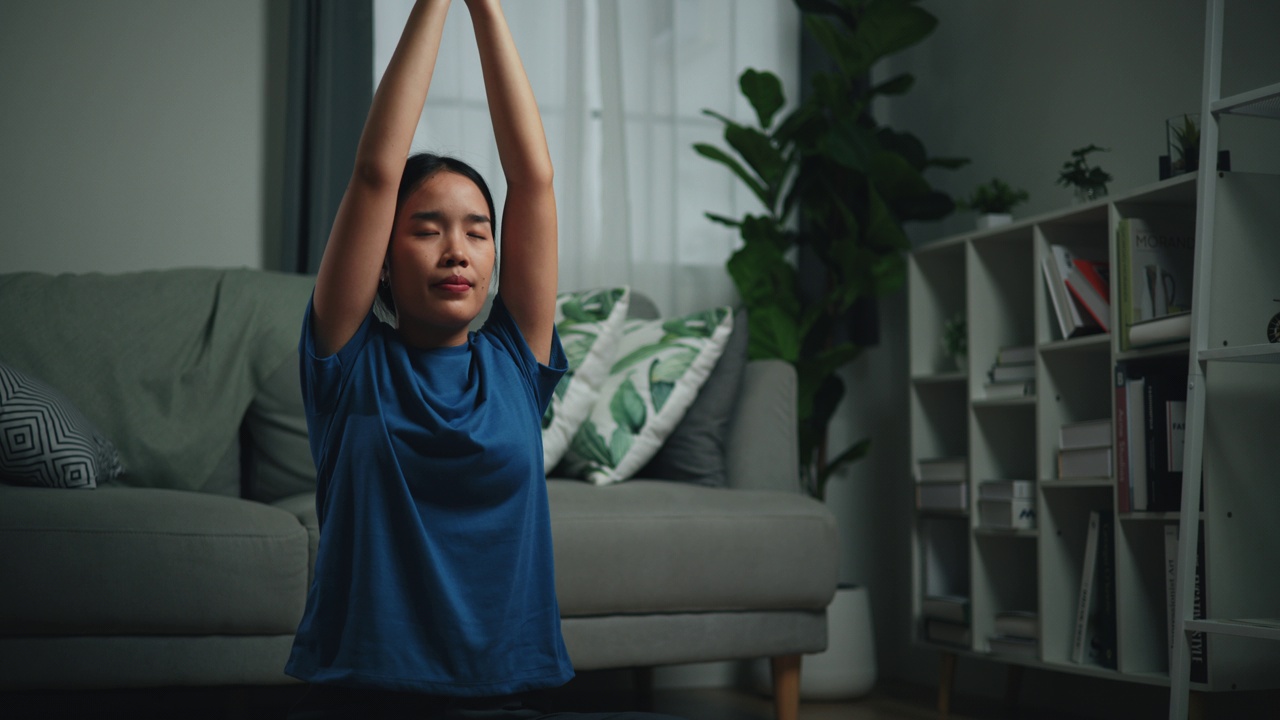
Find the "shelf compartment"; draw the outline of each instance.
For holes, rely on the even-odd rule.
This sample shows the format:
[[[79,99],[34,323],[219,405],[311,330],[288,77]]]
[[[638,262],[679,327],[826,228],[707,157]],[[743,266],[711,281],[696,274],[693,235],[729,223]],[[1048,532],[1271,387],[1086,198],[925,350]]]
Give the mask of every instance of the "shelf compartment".
[[[955,372],[964,377],[965,373],[955,371],[953,362],[944,355],[941,340],[945,323],[956,317],[964,317],[966,312],[965,267],[967,245],[961,241],[945,241],[922,249],[911,255],[908,265],[908,307],[911,354],[911,374],[917,377],[948,374]]]
[[[1227,347],[1201,351],[1198,356],[1200,361],[1205,362],[1211,361],[1268,364],[1280,364],[1280,343],[1268,343],[1231,347]]]
[[[1196,327],[1204,331],[1204,349],[1216,353],[1236,348],[1268,345],[1267,330],[1271,319],[1280,309],[1280,278],[1275,270],[1280,266],[1280,243],[1275,242],[1275,228],[1280,227],[1280,175],[1224,172],[1217,179],[1216,208],[1213,235],[1213,261],[1209,268],[1211,278],[1204,317],[1198,318]],[[1247,358],[1256,351],[1244,350],[1241,358]]]
[[[984,533],[976,536],[971,604],[971,624],[975,645],[986,649],[989,636],[994,633],[994,619],[997,613],[1012,610],[1034,610],[1038,609],[1037,594],[1037,549],[1034,543],[1010,542],[1005,538]]]
[[[1171,629],[1170,625],[1165,529],[1167,523],[1135,522],[1128,516],[1121,516],[1116,526],[1116,570],[1118,657],[1119,670],[1126,673],[1154,673],[1167,675],[1169,671],[1168,647]]]
[[[910,394],[913,447],[914,459],[967,456],[968,436],[966,384],[962,381],[927,381],[913,384]]]
[[[1090,668],[1107,673],[1117,672],[1085,664],[1074,663],[1070,660],[1076,624],[1076,616],[1088,530],[1090,510],[1112,510],[1112,496],[1109,486],[1079,487],[1073,492],[1048,492],[1048,483],[1041,483],[1042,491],[1037,516],[1040,532],[1038,547],[1038,575],[1041,629],[1041,653],[1045,661],[1058,663],[1077,669]]]
[[[1214,102],[1209,106],[1212,113],[1223,114],[1246,115],[1268,118],[1280,119],[1280,82],[1221,99]]]

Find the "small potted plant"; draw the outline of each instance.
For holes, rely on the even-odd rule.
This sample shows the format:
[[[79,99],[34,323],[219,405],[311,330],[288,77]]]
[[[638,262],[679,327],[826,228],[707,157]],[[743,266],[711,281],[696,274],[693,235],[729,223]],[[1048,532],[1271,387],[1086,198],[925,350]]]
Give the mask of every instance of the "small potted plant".
[[[964,313],[961,312],[944,321],[940,341],[944,357],[957,370],[963,372],[967,370],[967,325]]]
[[[1180,119],[1176,118],[1170,119],[1167,124],[1172,160],[1172,175],[1176,175],[1197,170],[1198,166],[1200,141],[1200,129],[1197,123],[1198,116],[1184,115]]]
[[[1077,201],[1085,202],[1105,196],[1107,192],[1107,184],[1112,180],[1112,176],[1097,166],[1090,166],[1087,155],[1094,152],[1106,152],[1110,149],[1091,144],[1072,151],[1070,160],[1064,162],[1057,181],[1062,186],[1073,189]]]
[[[976,223],[979,230],[1006,224],[1012,221],[1011,209],[1030,198],[1025,190],[1014,188],[998,178],[992,178],[989,182],[976,187],[969,196],[956,204],[962,209],[978,212]]]

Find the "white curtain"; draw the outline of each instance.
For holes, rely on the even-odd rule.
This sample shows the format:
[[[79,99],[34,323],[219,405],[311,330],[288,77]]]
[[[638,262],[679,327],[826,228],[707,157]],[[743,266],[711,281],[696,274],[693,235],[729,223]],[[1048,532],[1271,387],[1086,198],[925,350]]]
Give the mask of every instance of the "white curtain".
[[[568,289],[628,284],[652,298],[664,314],[677,314],[738,301],[724,264],[739,242],[735,233],[704,218],[705,211],[734,216],[759,210],[758,204],[728,170],[694,153],[694,142],[723,144],[721,123],[701,113],[706,107],[745,123],[755,124],[754,112],[738,91],[737,76],[747,67],[771,71],[781,77],[790,106],[799,96],[799,14],[791,0],[529,0],[505,3],[504,9],[540,107],[555,168],[560,231],[560,288]],[[456,0],[450,8],[442,49],[413,148],[457,156],[474,165],[491,185],[500,214],[505,187],[493,139],[474,36],[464,2]],[[412,4],[412,0],[374,0],[374,82],[381,78]]]

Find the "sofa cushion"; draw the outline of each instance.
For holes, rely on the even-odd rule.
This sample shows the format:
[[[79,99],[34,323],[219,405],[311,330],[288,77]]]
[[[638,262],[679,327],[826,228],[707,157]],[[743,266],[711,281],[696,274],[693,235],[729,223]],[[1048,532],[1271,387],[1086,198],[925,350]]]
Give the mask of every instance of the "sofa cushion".
[[[302,613],[307,586],[308,533],[294,514],[256,502],[202,493],[108,486],[91,493],[65,493],[43,488],[0,486],[0,578],[5,578],[0,596],[0,635],[138,635],[275,634],[295,632]]]
[[[732,332],[723,352],[707,380],[678,424],[646,466],[637,473],[638,477],[691,482],[716,487],[725,486],[727,482],[726,448],[728,441],[730,424],[741,393],[747,360],[748,324],[745,309],[734,314]]]
[[[277,369],[261,382],[244,420],[248,445],[245,468],[245,497],[269,503],[303,493],[314,493],[316,487],[315,468],[310,449],[306,419],[302,399],[297,352],[289,352]]]
[[[612,368],[591,413],[575,435],[566,456],[565,469],[570,476],[583,477],[598,485],[617,483],[630,477],[651,459],[684,416],[724,350],[732,329],[732,313],[727,306],[665,320],[627,320]]]
[[[95,488],[98,483],[114,479],[123,471],[116,447],[58,391],[37,379],[0,363],[0,479],[22,484],[56,488]]]
[[[629,287],[562,292],[557,296],[556,325],[568,362],[568,370],[560,380],[542,420],[542,435],[545,469],[549,473],[564,456],[575,433],[592,410],[617,350],[630,299]]]
[[[837,584],[837,530],[833,514],[823,503],[797,493],[716,489],[689,484],[637,479],[605,488],[567,479],[548,480],[559,601],[563,617],[631,613],[769,610],[821,610],[832,600]]]

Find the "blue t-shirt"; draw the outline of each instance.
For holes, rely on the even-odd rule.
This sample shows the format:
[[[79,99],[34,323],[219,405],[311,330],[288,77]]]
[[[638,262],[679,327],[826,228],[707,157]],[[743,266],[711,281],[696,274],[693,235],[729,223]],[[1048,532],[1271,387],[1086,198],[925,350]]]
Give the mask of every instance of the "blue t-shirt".
[[[317,469],[317,505],[320,535],[314,576],[286,672],[305,681],[456,696],[504,695],[561,685],[574,675],[560,631],[539,421],[567,364],[558,336],[554,336],[549,366],[538,363],[500,297],[483,327],[460,346],[424,350],[405,345],[393,329],[369,315],[349,342],[331,357],[318,357],[308,305],[300,345],[301,379],[312,453]]]

